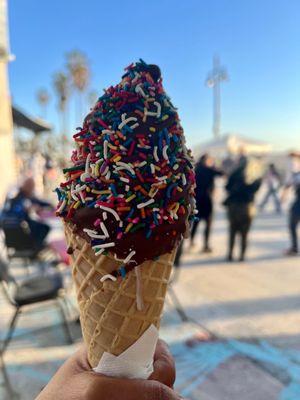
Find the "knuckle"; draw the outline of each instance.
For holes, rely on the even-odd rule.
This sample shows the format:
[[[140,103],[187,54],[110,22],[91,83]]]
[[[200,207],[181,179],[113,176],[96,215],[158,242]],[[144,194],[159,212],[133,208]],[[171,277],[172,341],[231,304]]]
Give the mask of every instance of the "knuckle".
[[[154,381],[152,381],[151,384],[151,390],[149,390],[149,396],[147,400],[172,400],[171,396],[170,398],[170,393],[168,388],[164,385],[158,382]]]

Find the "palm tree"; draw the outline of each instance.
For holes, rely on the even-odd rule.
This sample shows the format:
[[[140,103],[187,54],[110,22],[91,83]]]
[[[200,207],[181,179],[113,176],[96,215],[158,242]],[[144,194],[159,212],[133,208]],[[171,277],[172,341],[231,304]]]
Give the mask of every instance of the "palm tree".
[[[37,100],[41,108],[41,112],[40,116],[43,118],[46,118],[47,114],[47,108],[50,98],[50,96],[46,88],[41,88],[37,91],[36,96]]]
[[[70,94],[70,84],[69,79],[66,73],[60,71],[55,73],[53,79],[53,83],[54,89],[58,98],[58,109],[61,116],[61,133],[62,137],[66,136],[68,129],[68,107],[67,107]]]
[[[83,113],[83,95],[87,88],[89,83],[90,77],[90,69],[88,60],[85,54],[78,50],[74,50],[66,54],[66,66],[70,76],[73,88],[78,92],[77,115],[78,120],[82,121]]]

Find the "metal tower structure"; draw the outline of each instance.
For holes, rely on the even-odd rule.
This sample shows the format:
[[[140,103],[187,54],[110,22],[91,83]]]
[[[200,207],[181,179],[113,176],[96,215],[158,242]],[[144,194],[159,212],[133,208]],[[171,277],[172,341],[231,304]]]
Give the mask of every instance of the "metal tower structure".
[[[220,136],[221,126],[221,89],[220,91],[221,82],[228,81],[228,74],[226,68],[221,66],[219,57],[216,55],[213,59],[213,68],[208,74],[207,78],[205,82],[206,86],[213,89],[213,129],[212,127],[214,137],[217,138]]]

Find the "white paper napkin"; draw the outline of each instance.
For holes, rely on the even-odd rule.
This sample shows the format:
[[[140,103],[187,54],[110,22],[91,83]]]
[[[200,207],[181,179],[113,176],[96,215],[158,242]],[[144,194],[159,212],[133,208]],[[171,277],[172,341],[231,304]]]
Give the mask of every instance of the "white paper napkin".
[[[158,337],[158,329],[152,324],[135,343],[118,356],[105,352],[102,356],[97,367],[93,368],[95,372],[103,374],[107,376],[134,379],[147,379],[153,371],[153,359]]]

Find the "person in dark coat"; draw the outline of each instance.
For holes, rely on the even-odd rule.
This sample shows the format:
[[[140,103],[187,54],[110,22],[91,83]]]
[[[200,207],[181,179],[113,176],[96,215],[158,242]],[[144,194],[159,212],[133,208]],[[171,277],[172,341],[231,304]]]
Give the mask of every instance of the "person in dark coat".
[[[300,153],[290,153],[291,165],[291,171],[289,172],[282,197],[285,198],[286,193],[289,188],[292,188],[294,192],[294,198],[289,211],[288,223],[290,236],[291,244],[290,248],[285,252],[286,255],[293,256],[299,254],[299,249],[298,240],[297,229],[300,223]]]
[[[195,193],[196,197],[196,204],[198,212],[197,217],[193,224],[191,232],[191,245],[193,245],[195,236],[200,222],[204,220],[205,226],[204,231],[204,235],[203,252],[210,252],[212,251],[209,243],[211,228],[213,212],[213,201],[214,181],[217,176],[222,176],[223,172],[213,166],[213,159],[207,154],[201,155],[201,157],[195,168],[196,180],[196,189]]]
[[[254,200],[255,194],[258,190],[261,184],[262,179],[256,179],[251,183],[247,183],[246,178],[246,170],[248,162],[247,159],[241,159],[237,167],[229,177],[226,187],[225,187],[228,194],[224,204],[227,208],[227,211],[229,223],[229,238],[228,261],[233,261],[233,253],[236,237],[239,234],[241,238],[240,256],[239,260],[244,261],[246,252],[248,235],[255,212]]]

